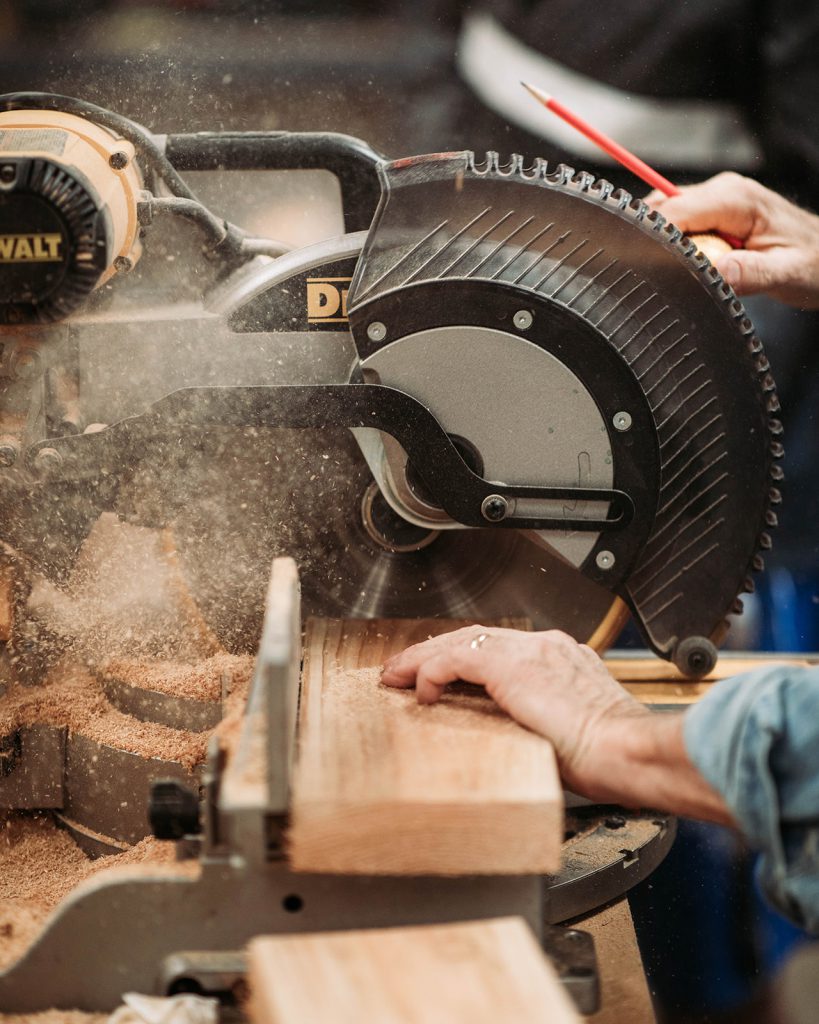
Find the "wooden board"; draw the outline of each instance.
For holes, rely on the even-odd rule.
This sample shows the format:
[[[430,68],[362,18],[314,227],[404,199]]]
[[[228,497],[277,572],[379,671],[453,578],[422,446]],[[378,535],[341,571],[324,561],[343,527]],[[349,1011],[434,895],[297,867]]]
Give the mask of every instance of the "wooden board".
[[[489,921],[405,928],[255,938],[249,946],[250,1020],[256,1024],[486,1024],[577,1024],[581,1021],[530,931],[521,918],[503,918]]]
[[[291,798],[290,861],[294,870],[335,873],[459,875],[552,873],[559,869],[563,824],[563,799],[553,749],[548,742],[516,724],[476,687],[454,687],[436,706],[418,706],[413,692],[390,689],[380,685],[380,667],[387,656],[434,633],[444,632],[464,624],[453,620],[313,620],[308,624],[299,719],[299,752]]]

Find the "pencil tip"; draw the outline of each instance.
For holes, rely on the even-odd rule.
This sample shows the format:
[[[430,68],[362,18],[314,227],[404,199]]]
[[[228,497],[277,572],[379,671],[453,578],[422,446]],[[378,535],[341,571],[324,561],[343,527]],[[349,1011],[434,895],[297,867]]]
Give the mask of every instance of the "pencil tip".
[[[520,83],[530,94],[543,103],[547,103],[552,97],[538,88],[528,83],[521,80]]]

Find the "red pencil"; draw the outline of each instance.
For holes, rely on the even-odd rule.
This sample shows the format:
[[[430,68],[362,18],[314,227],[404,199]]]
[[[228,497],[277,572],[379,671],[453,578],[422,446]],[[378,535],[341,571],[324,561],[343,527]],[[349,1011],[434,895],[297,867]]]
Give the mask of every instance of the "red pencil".
[[[552,96],[529,84],[521,82],[525,89],[542,104],[588,138],[617,161],[652,187],[658,189],[668,196],[679,195],[679,189],[671,182],[627,149],[579,117]]]
[[[620,144],[591,125],[550,95],[527,83],[521,82],[524,88],[543,105],[588,138],[614,159],[652,187],[662,192],[668,197],[679,195],[681,191],[670,181]],[[734,248],[743,248],[743,242],[739,239],[721,232],[716,232]]]

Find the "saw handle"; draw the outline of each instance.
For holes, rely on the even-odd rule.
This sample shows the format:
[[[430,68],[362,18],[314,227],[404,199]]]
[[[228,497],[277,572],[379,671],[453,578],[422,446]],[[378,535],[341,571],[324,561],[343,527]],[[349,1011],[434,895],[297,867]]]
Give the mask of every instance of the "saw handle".
[[[177,172],[209,170],[243,171],[252,170],[291,170],[322,169],[333,173],[340,183],[346,232],[368,230],[381,194],[377,168],[384,158],[361,140],[344,134],[328,132],[273,132],[203,132],[167,135],[164,154]]]

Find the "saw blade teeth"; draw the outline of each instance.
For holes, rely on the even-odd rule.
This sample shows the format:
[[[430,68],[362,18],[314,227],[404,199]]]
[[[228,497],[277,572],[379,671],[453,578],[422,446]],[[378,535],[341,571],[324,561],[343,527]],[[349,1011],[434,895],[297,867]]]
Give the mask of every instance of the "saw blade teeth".
[[[630,206],[632,198],[631,193],[621,188],[615,188],[610,197],[609,198],[610,202],[614,203],[618,209],[622,211],[627,209]]]
[[[594,176],[587,172],[581,170],[576,172],[572,179],[572,184],[577,187],[580,191],[587,192],[595,182]]]
[[[569,184],[575,175],[574,167],[560,162],[556,167],[544,175],[544,180],[550,185],[564,187]]]
[[[513,158],[517,157],[520,161],[519,170],[518,172],[521,177],[528,180],[535,181],[543,177],[548,166],[547,161],[541,158],[537,158],[530,164],[524,164],[525,157],[513,154]]]
[[[778,517],[772,509],[768,509],[765,516],[766,525],[772,528],[778,526]]]
[[[600,178],[593,182],[588,191],[602,201],[606,201],[613,191],[614,187],[608,180]]]
[[[777,488],[770,488],[768,495],[768,500],[771,505],[780,505],[782,502],[782,498],[781,491]]]

